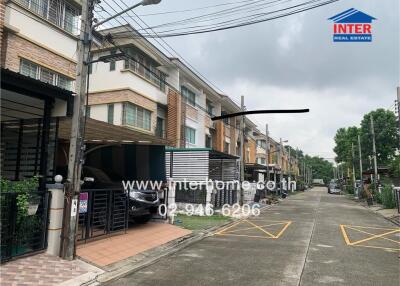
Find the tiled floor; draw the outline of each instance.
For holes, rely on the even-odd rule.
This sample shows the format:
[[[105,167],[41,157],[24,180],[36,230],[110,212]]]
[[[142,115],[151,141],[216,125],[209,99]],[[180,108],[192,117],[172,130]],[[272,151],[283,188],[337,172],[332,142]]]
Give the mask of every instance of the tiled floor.
[[[4,286],[19,285],[57,285],[62,282],[66,281],[88,272],[77,260],[71,261],[67,261],[55,256],[51,256],[43,253],[32,256],[15,260],[1,265],[0,285]]]
[[[105,266],[124,259],[150,249],[161,245],[173,240],[187,235],[192,232],[173,225],[160,223],[147,223],[147,224],[135,226],[135,227],[128,230],[127,234],[123,234],[106,238],[85,244],[79,245],[77,251],[77,255],[87,261],[95,264],[99,266]]]

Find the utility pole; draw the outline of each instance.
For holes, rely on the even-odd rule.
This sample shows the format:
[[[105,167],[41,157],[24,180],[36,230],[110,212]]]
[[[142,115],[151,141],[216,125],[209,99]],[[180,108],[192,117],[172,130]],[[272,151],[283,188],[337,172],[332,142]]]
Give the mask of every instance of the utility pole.
[[[355,161],[354,146],[353,141],[351,146],[352,150],[352,171],[353,185],[353,189],[356,190],[356,185],[355,168]]]
[[[361,144],[360,135],[358,135],[358,142],[359,156],[360,172],[360,193],[357,194],[358,198],[360,198],[361,192],[362,192],[364,188],[363,177],[363,170],[362,161]]]
[[[270,181],[270,177],[269,162],[269,132],[268,124],[266,124],[266,157],[267,173],[267,182]]]
[[[283,180],[283,166],[282,149],[283,147],[282,138],[280,138],[279,154],[280,160],[280,170],[281,168],[280,177],[280,190],[281,194],[283,190],[282,188],[283,188],[282,184]]]
[[[89,56],[89,50],[91,42],[91,28],[93,13],[93,0],[82,0],[81,30],[77,47],[77,65],[76,92],[74,99],[73,113],[71,123],[71,130],[69,151],[68,172],[68,176],[65,185],[65,202],[63,223],[61,251],[61,257],[68,260],[74,259],[75,255],[75,248],[77,221],[79,205],[80,183],[81,172],[83,160],[84,144],[84,131],[86,95],[88,68],[87,64]]]
[[[291,183],[291,148],[292,147],[288,146],[289,148],[288,157],[289,155],[288,160],[288,187],[291,188],[290,181]],[[290,192],[290,189],[289,190]]]
[[[396,100],[397,108],[398,123],[399,133],[400,131],[400,87],[397,87],[397,102]]]
[[[245,129],[244,123],[245,117],[241,115],[240,126],[240,146],[241,150],[240,155],[240,180],[241,184],[240,189],[240,205],[243,205],[244,201],[244,191],[242,185],[242,184],[244,180],[244,170],[245,158],[244,154],[245,150],[244,141],[244,127]],[[241,99],[241,111],[244,112],[245,110],[244,101],[244,97],[242,94]]]
[[[377,164],[376,145],[375,139],[374,122],[372,114],[370,117],[371,129],[372,139],[373,151],[374,169],[374,188],[375,192],[377,192],[378,184],[378,173]]]

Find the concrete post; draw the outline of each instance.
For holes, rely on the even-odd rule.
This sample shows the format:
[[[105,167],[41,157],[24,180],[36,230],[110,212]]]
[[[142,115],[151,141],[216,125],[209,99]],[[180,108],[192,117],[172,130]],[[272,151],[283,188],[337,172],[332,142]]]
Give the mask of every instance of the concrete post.
[[[48,244],[46,253],[52,255],[59,256],[60,253],[61,237],[63,219],[64,203],[64,194],[63,190],[64,188],[63,184],[59,183],[49,184],[45,187],[51,192],[50,211],[49,215],[48,238]]]

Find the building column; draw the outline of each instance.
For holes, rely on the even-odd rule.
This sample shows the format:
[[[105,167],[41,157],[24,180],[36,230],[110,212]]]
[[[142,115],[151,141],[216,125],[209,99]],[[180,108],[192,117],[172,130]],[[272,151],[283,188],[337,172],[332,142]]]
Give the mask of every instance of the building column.
[[[50,209],[49,214],[48,239],[48,244],[46,253],[52,255],[58,256],[60,251],[61,239],[62,224],[63,220],[64,202],[64,194],[63,190],[64,188],[63,184],[59,183],[49,184],[46,187],[51,193]]]

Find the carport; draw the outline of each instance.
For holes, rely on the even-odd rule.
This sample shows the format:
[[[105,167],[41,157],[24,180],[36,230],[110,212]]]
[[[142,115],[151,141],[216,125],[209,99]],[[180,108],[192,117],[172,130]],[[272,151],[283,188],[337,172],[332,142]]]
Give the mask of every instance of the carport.
[[[127,205],[120,202],[127,198],[122,188],[111,188],[99,190],[93,190],[82,189],[81,194],[81,202],[87,202],[80,205],[78,237],[79,244],[77,248],[77,255],[87,261],[102,267],[106,266],[142,252],[161,245],[178,238],[188,235],[191,232],[166,223],[166,220],[158,220],[142,225],[134,225],[128,228]],[[128,180],[136,179],[165,180],[165,150],[166,140],[138,131],[88,118],[86,124],[85,140],[86,147],[85,166],[96,167],[107,173],[118,172]],[[61,118],[59,122],[59,139],[57,165],[67,164],[71,122],[69,118]],[[139,178],[130,178],[128,170],[135,169]],[[160,197],[162,203],[167,194],[163,193],[164,197]]]
[[[160,162],[164,162],[164,157],[166,140],[134,130],[87,118],[85,130],[85,153],[82,178],[93,177],[96,184],[87,183],[82,186],[80,198],[78,241],[85,242],[91,239],[109,235],[118,232],[126,232],[128,227],[128,205],[127,195],[122,186],[122,180],[156,180],[165,181],[165,170]],[[71,118],[60,118],[58,123],[59,129],[58,137],[57,170],[59,174],[66,176],[71,122]],[[163,198],[167,195],[163,193],[159,196]]]

